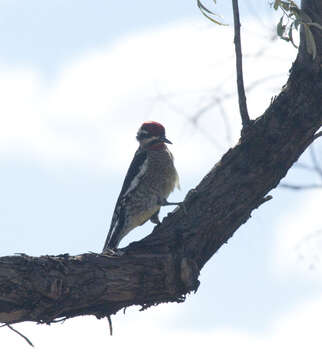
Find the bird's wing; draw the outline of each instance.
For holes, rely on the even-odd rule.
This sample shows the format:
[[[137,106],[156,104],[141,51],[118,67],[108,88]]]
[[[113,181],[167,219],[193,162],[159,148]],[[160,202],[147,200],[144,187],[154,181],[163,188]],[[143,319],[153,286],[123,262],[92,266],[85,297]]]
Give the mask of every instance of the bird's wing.
[[[104,248],[104,249],[109,245],[111,238],[115,236],[114,233],[117,228],[121,228],[120,223],[124,221],[124,211],[121,211],[125,201],[125,197],[134,190],[139,183],[139,179],[141,178],[145,171],[147,164],[147,155],[146,151],[142,151],[140,148],[136,152],[134,157],[127,172],[124,182],[115,207],[109,231]]]
[[[125,179],[123,183],[121,191],[119,196],[118,201],[122,198],[129,194],[129,193],[135,189],[138,184],[140,179],[144,173],[146,169],[148,159],[147,158],[147,152],[140,149],[139,148],[136,152],[134,157],[127,172]]]

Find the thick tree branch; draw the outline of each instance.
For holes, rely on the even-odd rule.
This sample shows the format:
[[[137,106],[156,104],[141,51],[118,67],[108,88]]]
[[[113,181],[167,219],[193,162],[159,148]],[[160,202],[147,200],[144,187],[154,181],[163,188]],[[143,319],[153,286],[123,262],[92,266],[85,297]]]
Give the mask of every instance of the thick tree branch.
[[[250,120],[248,112],[245,92],[244,85],[243,77],[242,58],[241,42],[240,31],[240,22],[238,4],[238,0],[232,0],[234,19],[234,30],[235,34],[234,39],[236,58],[237,85],[238,91],[239,106],[242,122],[243,128],[246,128],[250,124]]]
[[[24,255],[0,258],[0,322],[11,323],[26,321],[44,322],[49,323],[58,319],[90,314],[100,317],[108,316],[127,306],[140,304],[143,308],[163,302],[183,302],[186,294],[197,289],[199,272],[211,257],[251,215],[252,211],[269,199],[265,196],[270,190],[276,187],[292,165],[312,142],[316,133],[322,124],[322,69],[320,65],[322,56],[322,38],[316,37],[318,55],[314,61],[303,53],[305,46],[300,47],[298,58],[293,65],[288,82],[263,115],[256,119],[237,145],[229,150],[194,190],[189,193],[185,200],[186,213],[181,209],[177,209],[163,220],[148,237],[127,247],[123,256],[112,258],[97,254],[48,256],[36,258]],[[310,16],[322,16],[322,4],[320,0],[306,2],[315,10]]]

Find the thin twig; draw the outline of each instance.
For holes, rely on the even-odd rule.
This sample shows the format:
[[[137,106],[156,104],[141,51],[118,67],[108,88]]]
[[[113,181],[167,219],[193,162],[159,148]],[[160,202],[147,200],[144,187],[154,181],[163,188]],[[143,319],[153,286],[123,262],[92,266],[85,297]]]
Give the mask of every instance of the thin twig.
[[[51,319],[51,323],[64,323],[67,319],[67,317],[63,317],[58,319],[52,320]]]
[[[225,128],[226,140],[229,145],[232,145],[232,133],[228,115],[227,114],[223,105],[221,99],[217,99],[217,103],[218,109],[221,115]]]
[[[176,105],[170,102],[165,96],[161,95],[159,95],[157,100],[161,100],[166,103],[169,108],[170,109],[176,113],[184,117],[189,119],[195,126],[197,125],[198,116],[202,116],[203,110],[198,110],[198,114],[191,116],[187,115],[184,110],[181,109]],[[210,133],[206,131],[201,127],[197,127],[197,129],[211,142],[220,150],[224,150],[226,148],[218,142]],[[215,100],[211,100],[211,104],[215,104]],[[206,105],[207,108],[210,105]],[[205,111],[207,110],[206,108]]]
[[[318,173],[321,178],[322,178],[322,169],[318,161],[317,157],[315,153],[314,145],[313,143],[310,147],[310,153],[312,162],[314,166],[314,170]]]
[[[294,164],[294,167],[308,171],[313,172],[317,171],[313,168],[313,167],[306,164],[297,162],[297,163]]]
[[[34,347],[33,343],[24,335],[17,330],[13,328],[10,324],[6,324],[7,327],[14,332],[21,336],[30,346]]]
[[[313,136],[313,141],[322,136],[322,131],[318,132]]]
[[[234,17],[234,30],[235,34],[234,39],[236,58],[237,84],[239,103],[240,112],[242,120],[242,125],[244,129],[250,124],[250,120],[247,107],[245,92],[243,79],[242,60],[241,42],[240,35],[240,24],[238,4],[238,0],[232,0],[233,9]]]
[[[270,195],[266,196],[260,199],[258,202],[257,208],[261,206],[263,204],[273,199],[274,198]]]
[[[306,190],[321,189],[322,187],[322,185],[317,184],[301,185],[296,185],[290,184],[282,183],[278,186],[281,187],[292,190]]]
[[[110,315],[108,315],[106,316],[109,324],[110,336],[114,335],[113,334],[113,332],[112,321]]]

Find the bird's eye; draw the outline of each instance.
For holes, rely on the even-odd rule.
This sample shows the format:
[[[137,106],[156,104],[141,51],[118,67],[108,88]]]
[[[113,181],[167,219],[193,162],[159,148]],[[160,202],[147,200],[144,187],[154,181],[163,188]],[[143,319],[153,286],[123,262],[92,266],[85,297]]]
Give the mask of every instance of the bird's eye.
[[[140,132],[137,134],[137,138],[140,139],[148,138],[150,136],[149,133],[148,133],[144,131],[145,132]]]

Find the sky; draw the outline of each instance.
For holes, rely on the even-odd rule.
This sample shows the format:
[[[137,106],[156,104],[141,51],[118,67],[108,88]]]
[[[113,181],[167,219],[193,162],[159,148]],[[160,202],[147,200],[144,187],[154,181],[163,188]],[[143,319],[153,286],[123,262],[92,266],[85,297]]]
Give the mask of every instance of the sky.
[[[194,1],[181,1],[110,3],[103,1],[44,1],[0,0],[0,163],[2,170],[0,193],[0,256],[24,253],[34,256],[65,253],[78,254],[102,249],[114,206],[124,177],[137,145],[134,135],[143,121],[159,121],[165,126],[181,181],[181,189],[170,196],[170,201],[180,201],[191,188],[195,187],[224,153],[238,141],[240,122],[236,95],[231,9],[220,3],[215,9],[229,26],[217,27],[202,17]],[[181,304],[165,304],[140,313],[136,306],[113,318],[114,335],[110,338],[106,321],[88,317],[82,317],[54,325],[19,324],[14,327],[29,337],[36,347],[32,348],[7,328],[0,328],[1,351],[14,358],[23,355],[25,359],[53,359],[64,354],[82,359],[89,356],[123,358],[127,356],[143,359],[150,357],[183,356],[188,359],[211,354],[222,359],[293,358],[321,359],[319,335],[322,329],[322,269],[320,257],[322,252],[321,219],[322,191],[293,192],[283,189],[272,190],[273,199],[252,213],[252,217],[215,255],[201,272],[199,291]],[[254,119],[263,112],[285,82],[296,51],[288,44],[281,41],[271,42],[274,26],[279,19],[266,4],[253,1],[241,5],[245,81],[250,115]],[[317,183],[319,179],[309,172],[293,168],[284,181],[290,183]],[[147,224],[130,233],[122,242],[122,246],[146,236],[154,227]],[[299,161],[310,164],[310,156],[307,152]],[[316,143],[316,151],[321,153],[321,144]]]

